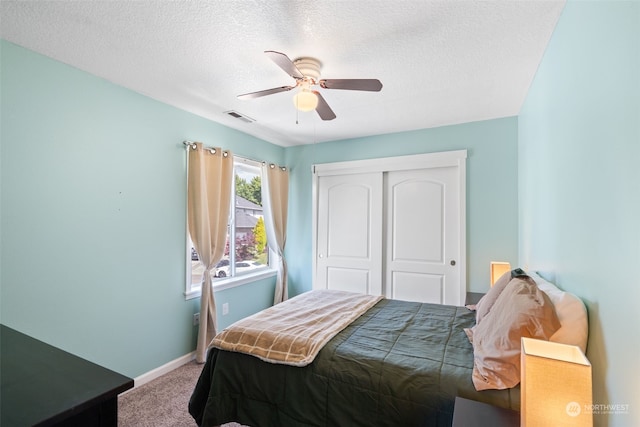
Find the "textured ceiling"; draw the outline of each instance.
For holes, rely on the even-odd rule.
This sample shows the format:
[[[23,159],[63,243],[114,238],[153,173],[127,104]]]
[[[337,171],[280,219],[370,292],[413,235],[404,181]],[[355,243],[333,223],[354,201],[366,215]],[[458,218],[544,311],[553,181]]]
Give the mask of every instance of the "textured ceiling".
[[[163,102],[282,146],[287,146],[389,133],[517,115],[565,1],[423,1],[355,0],[329,1],[284,0],[144,1],[1,1],[0,6],[0,35],[7,40]],[[324,123],[315,112],[297,113],[292,103],[293,90],[251,100],[237,100],[239,94],[294,84],[294,80],[267,58],[265,50],[280,51],[292,58],[314,56],[323,62],[321,78],[378,78],[384,84],[381,93],[319,89],[338,117]],[[224,113],[232,109],[255,120],[252,124],[232,118]]]

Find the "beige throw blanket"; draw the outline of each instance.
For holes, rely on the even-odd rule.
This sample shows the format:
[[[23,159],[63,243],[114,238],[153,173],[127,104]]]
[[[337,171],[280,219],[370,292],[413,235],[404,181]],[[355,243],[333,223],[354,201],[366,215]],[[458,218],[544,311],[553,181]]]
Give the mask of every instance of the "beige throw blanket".
[[[239,321],[224,330],[213,339],[211,346],[225,350],[250,354],[268,362],[296,366],[305,366],[312,362],[317,354],[329,340],[384,297],[331,290],[314,290],[297,296]]]

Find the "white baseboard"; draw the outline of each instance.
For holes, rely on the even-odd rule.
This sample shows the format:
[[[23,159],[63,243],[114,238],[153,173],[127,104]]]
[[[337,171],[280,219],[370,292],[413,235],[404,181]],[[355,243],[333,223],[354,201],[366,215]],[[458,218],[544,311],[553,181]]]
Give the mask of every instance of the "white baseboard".
[[[196,353],[194,351],[171,361],[161,366],[139,376],[134,379],[134,387],[126,392],[125,393],[132,391],[141,386],[171,371],[176,369],[185,364],[195,359]]]

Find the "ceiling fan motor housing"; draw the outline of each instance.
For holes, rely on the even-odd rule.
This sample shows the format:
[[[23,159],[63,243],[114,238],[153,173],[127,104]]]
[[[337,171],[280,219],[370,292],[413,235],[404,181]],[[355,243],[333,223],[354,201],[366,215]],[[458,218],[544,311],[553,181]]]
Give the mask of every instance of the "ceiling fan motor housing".
[[[316,83],[319,81],[321,66],[322,68],[322,63],[318,60],[314,58],[308,57],[302,57],[294,60],[293,62],[295,66],[300,72],[302,75],[311,79]]]

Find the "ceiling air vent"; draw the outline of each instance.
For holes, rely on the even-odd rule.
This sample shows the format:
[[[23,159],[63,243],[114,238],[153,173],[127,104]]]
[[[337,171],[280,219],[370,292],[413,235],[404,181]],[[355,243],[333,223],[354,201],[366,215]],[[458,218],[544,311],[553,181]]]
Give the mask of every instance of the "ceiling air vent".
[[[224,112],[232,117],[245,122],[247,123],[251,123],[255,121],[256,120],[232,110]]]

